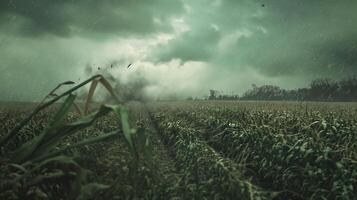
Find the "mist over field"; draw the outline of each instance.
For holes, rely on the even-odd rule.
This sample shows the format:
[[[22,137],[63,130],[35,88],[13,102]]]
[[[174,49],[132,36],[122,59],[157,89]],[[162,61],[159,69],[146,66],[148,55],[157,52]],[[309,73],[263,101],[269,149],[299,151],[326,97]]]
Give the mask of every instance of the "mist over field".
[[[5,199],[89,199],[214,199],[271,200],[334,199],[356,200],[357,192],[357,0],[0,0],[0,200]]]
[[[253,85],[273,84],[288,89],[308,86],[312,80],[319,78],[330,78],[338,80],[342,78],[355,75],[357,71],[357,0],[330,1],[292,0],[218,0],[174,1],[160,0],[150,1],[138,0],[104,1],[88,0],[65,0],[61,1],[39,0],[1,0],[0,8],[0,101],[38,101],[60,82],[70,80],[78,82],[98,73],[105,75],[119,89],[124,89],[136,95],[162,99],[166,98],[208,95],[209,89],[223,91],[229,94],[241,94]]]

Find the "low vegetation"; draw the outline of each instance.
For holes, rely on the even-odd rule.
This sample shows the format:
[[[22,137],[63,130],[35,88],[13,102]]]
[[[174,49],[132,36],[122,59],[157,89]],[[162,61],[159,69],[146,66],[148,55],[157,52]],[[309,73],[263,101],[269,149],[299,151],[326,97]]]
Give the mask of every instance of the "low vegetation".
[[[109,83],[101,76],[95,76],[59,95],[53,90],[40,105],[8,106],[0,111],[1,150],[0,167],[0,199],[283,199],[355,199],[357,194],[357,104],[351,103],[251,102],[193,101],[143,103],[139,102],[122,102],[112,89]],[[100,106],[90,103],[98,83],[103,84],[112,97],[112,105],[104,104]],[[74,92],[89,82],[91,84],[85,104],[75,103],[76,96]],[[64,81],[59,87],[73,84]],[[57,103],[61,98],[65,98],[61,103]]]
[[[146,141],[146,137],[142,131],[137,134],[135,129],[130,129],[128,118],[127,108],[122,104],[105,78],[100,75],[96,75],[60,95],[55,95],[54,91],[63,85],[73,84],[73,82],[64,82],[51,91],[45,98],[31,113],[14,125],[10,131],[4,134],[0,142],[2,146],[1,171],[2,181],[0,185],[1,195],[2,199],[39,199],[48,198],[52,199],[61,198],[85,199],[89,198],[97,191],[108,189],[108,185],[92,182],[88,178],[88,171],[80,165],[81,157],[77,158],[69,152],[73,152],[73,149],[80,149],[89,145],[116,139],[122,134],[134,158],[138,157],[140,148],[145,148],[146,143],[140,143],[135,141]],[[115,127],[108,133],[94,134],[76,134],[79,132],[92,125],[95,121],[104,116],[109,114],[111,111],[117,116],[117,127]],[[98,83],[103,84],[115,101],[116,105],[103,105],[95,111],[89,112],[89,107],[91,99]],[[78,106],[74,103],[76,96],[73,92],[87,84],[91,83],[90,89],[83,113],[83,116],[75,116],[70,111],[73,105],[80,115],[82,114]],[[54,112],[50,113],[43,110],[52,105],[63,97],[67,98],[57,108],[53,108]],[[48,123],[33,120],[40,112],[47,117],[41,119]],[[28,125],[35,128],[35,131],[27,131],[21,132],[21,129],[28,128]],[[137,170],[138,166],[137,158],[131,165]],[[45,100],[54,95],[53,99],[46,101]],[[8,128],[8,124],[3,124],[4,128]],[[38,130],[39,126],[43,130]]]

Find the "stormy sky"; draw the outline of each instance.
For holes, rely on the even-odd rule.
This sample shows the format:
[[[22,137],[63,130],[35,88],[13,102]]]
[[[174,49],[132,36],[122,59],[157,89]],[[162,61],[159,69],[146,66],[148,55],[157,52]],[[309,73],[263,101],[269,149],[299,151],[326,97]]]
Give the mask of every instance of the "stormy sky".
[[[155,97],[174,96],[182,97],[207,95],[209,89],[217,89],[229,94],[240,94],[250,88],[252,84],[274,84],[286,88],[306,87],[312,79],[326,77],[337,79],[357,74],[357,0],[196,0],[192,1],[178,0],[100,0],[0,0],[0,101],[37,101],[60,82],[71,80],[78,82],[95,73],[109,74],[122,84],[144,83],[142,90],[145,94]],[[128,63],[132,63],[131,68],[127,70]]]

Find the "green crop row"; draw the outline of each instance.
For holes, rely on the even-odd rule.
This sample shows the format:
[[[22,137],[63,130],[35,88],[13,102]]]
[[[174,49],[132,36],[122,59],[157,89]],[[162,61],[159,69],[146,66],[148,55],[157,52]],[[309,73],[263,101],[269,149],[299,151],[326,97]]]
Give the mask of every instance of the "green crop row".
[[[244,160],[246,167],[255,172],[262,182],[261,184],[277,190],[287,190],[294,193],[287,193],[286,198],[299,194],[300,197],[314,199],[318,197],[324,196],[330,199],[353,199],[356,195],[357,173],[356,162],[350,159],[354,153],[352,141],[356,141],[354,132],[342,131],[343,130],[350,130],[352,126],[336,129],[336,118],[334,119],[335,124],[329,124],[324,120],[317,121],[309,126],[305,127],[296,126],[299,122],[295,117],[288,127],[284,121],[289,121],[292,117],[287,112],[283,112],[284,115],[272,112],[266,113],[259,113],[246,111],[233,113],[232,110],[225,112],[207,109],[191,109],[188,111],[173,111],[169,115],[175,115],[177,120],[185,120],[191,124],[190,126],[201,131],[199,135],[207,140],[212,147],[222,152],[227,156],[238,162]],[[282,129],[287,126],[288,129],[295,124],[297,134],[289,133]],[[341,143],[346,146],[340,151],[333,150],[330,146],[337,148],[342,147]],[[335,129],[335,133],[331,136],[325,132]],[[334,144],[331,140],[333,136],[339,145]],[[341,118],[339,122],[345,122]],[[345,144],[352,144],[351,147]],[[341,151],[345,151],[342,156]],[[349,153],[349,157],[344,156]]]
[[[220,155],[206,144],[198,139],[197,132],[192,129],[186,128],[179,122],[175,122],[175,119],[168,115],[157,115],[156,118],[157,123],[163,137],[174,153],[178,164],[178,168],[183,169],[187,177],[187,182],[193,184],[192,187],[193,192],[198,198],[219,199],[267,199],[269,195],[247,181],[243,180],[235,164]]]

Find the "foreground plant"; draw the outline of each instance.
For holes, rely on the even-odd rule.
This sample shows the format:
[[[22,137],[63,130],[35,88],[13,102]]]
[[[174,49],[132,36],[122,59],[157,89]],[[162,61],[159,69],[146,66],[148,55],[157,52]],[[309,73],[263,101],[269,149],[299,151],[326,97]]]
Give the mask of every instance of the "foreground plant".
[[[59,108],[47,127],[39,134],[30,140],[17,146],[16,149],[9,153],[1,160],[6,163],[3,170],[6,181],[0,183],[0,197],[8,199],[39,198],[56,197],[56,193],[62,196],[81,199],[92,198],[94,191],[106,189],[110,186],[94,183],[87,183],[87,177],[88,171],[79,165],[72,156],[64,155],[69,150],[87,145],[119,138],[119,134],[123,133],[126,141],[134,156],[137,157],[139,146],[134,146],[137,142],[133,141],[132,137],[138,137],[137,141],[142,141],[140,134],[137,136],[136,131],[130,128],[127,109],[115,94],[109,82],[102,75],[96,75],[83,82],[60,95],[56,95],[54,91],[63,85],[71,84],[74,82],[64,82],[51,91],[39,105],[4,137],[1,139],[0,144],[5,145],[12,140],[27,123],[37,114],[42,110],[53,104],[65,96],[66,99]],[[120,126],[117,130],[94,137],[84,139],[84,140],[65,146],[59,146],[63,139],[93,124],[94,121],[106,115],[112,111],[118,117]],[[81,117],[73,122],[69,123],[64,123],[65,118],[74,104],[76,96],[71,93],[91,82],[91,85],[83,113],[85,116]],[[115,105],[103,105],[96,111],[89,114],[89,106],[95,90],[98,83],[101,83],[111,95],[116,103]],[[55,97],[47,102],[44,101],[51,96]],[[79,110],[78,105],[75,109]],[[144,146],[148,144],[146,144],[139,144]]]

